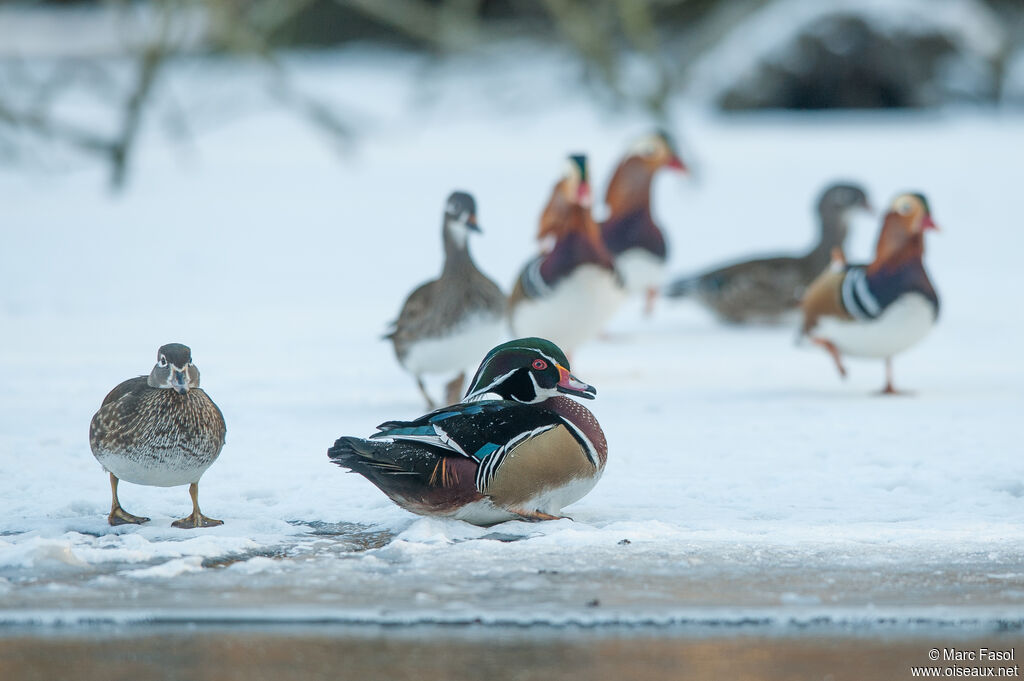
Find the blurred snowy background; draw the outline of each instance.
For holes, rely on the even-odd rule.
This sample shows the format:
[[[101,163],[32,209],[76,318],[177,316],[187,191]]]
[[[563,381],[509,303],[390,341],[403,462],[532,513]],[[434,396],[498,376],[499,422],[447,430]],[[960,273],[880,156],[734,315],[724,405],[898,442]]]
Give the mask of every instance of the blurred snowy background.
[[[1018,204],[1024,146],[1024,8],[1014,0],[655,0],[624,2],[441,0],[210,1],[206,2],[13,2],[0,9],[0,623],[220,617],[360,621],[947,623],[987,626],[1024,623],[1024,502],[1022,322],[1016,280],[1023,241]],[[533,249],[537,218],[568,151],[588,151],[599,192],[628,144],[657,125],[675,132],[694,178],[658,177],[653,208],[670,241],[670,271],[681,273],[747,254],[806,249],[815,235],[814,199],[825,183],[846,178],[864,184],[877,208],[907,188],[926,192],[943,232],[929,240],[925,262],[944,302],[939,326],[924,343],[896,360],[896,377],[914,396],[880,400],[881,363],[857,362],[842,383],[824,354],[794,347],[794,328],[726,329],[692,304],[661,301],[654,320],[643,320],[638,303],[621,310],[608,337],[579,351],[573,370],[600,390],[593,407],[611,443],[608,470],[592,494],[566,511],[576,520],[484,528],[417,518],[395,507],[366,481],[329,465],[324,451],[339,434],[367,434],[383,419],[417,416],[421,399],[380,335],[410,289],[440,270],[440,217],[444,198],[455,187],[475,193],[484,234],[471,246],[479,266],[507,288]],[[208,391],[226,413],[229,444],[203,480],[203,510],[226,525],[190,533],[168,527],[189,508],[186,490],[121,486],[125,507],[154,519],[147,526],[110,528],[108,480],[88,450],[88,421],[113,384],[149,370],[160,343],[189,343]],[[858,220],[848,245],[852,260],[869,259],[880,222],[876,215]]]

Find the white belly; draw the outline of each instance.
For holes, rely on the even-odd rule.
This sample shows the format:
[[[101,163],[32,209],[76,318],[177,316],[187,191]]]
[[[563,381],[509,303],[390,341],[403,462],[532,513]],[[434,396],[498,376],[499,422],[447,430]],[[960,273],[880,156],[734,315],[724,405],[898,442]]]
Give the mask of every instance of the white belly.
[[[523,504],[522,510],[526,512],[538,511],[551,515],[561,515],[563,508],[579,500],[591,491],[600,478],[600,472],[592,478],[578,478],[566,486],[546,490]],[[449,516],[472,524],[486,526],[521,518],[518,514],[492,503],[490,499],[482,499],[460,508]]]
[[[546,490],[529,501],[526,505],[527,509],[540,511],[552,515],[559,515],[562,509],[581,499],[592,490],[602,476],[599,472],[591,478],[577,478],[567,485],[558,488]]]
[[[197,482],[214,461],[199,461],[193,456],[166,450],[159,454],[159,461],[149,457],[136,457],[107,452],[95,456],[106,471],[114,474],[119,480],[142,485],[164,487],[180,486]]]
[[[625,292],[614,275],[606,269],[591,265],[582,265],[558,283],[548,295],[542,298],[521,300],[511,314],[513,331],[518,336],[535,336],[547,339],[560,347],[565,353],[571,353],[582,344],[596,337],[614,314],[625,297]]]
[[[868,321],[842,320],[827,318],[820,320],[811,335],[831,341],[842,354],[861,357],[886,358],[902,352],[920,341],[931,329],[935,322],[935,308],[927,298],[917,293],[903,294],[895,301],[876,319]]]
[[[490,350],[507,338],[503,316],[484,316],[480,315],[467,320],[457,327],[451,335],[421,340],[411,345],[402,363],[408,371],[415,375],[442,373],[449,374],[477,365]]]
[[[633,248],[625,251],[616,257],[615,266],[623,280],[627,291],[631,294],[638,294],[643,293],[652,288],[660,288],[663,282],[665,269],[664,261],[648,251],[640,248]]]

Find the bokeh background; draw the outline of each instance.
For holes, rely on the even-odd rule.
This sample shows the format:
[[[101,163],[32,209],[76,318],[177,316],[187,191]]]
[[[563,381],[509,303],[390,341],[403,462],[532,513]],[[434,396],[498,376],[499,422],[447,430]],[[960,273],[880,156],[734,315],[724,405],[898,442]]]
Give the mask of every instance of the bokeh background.
[[[204,678],[272,678],[237,652],[228,670],[215,668],[224,640],[211,622],[290,626],[367,625],[364,668],[394,663],[396,678],[415,678],[418,670],[384,644],[400,624],[431,653],[437,624],[468,626],[440,659],[450,679],[521,656],[541,670],[547,658],[599,675],[608,654],[642,678],[665,676],[661,643],[641,662],[616,627],[652,627],[673,651],[680,637],[718,635],[705,676],[752,678],[900,678],[948,633],[994,647],[1024,628],[1024,484],[1019,297],[1021,152],[1024,148],[1024,5],[1018,0],[505,0],[169,0],[165,2],[0,2],[0,620],[5,638],[2,678],[110,678],[109,658],[92,643],[152,636],[135,661],[153,676],[185,668],[194,624],[211,647]],[[815,242],[817,193],[835,179],[860,182],[879,211],[900,191],[923,190],[943,231],[928,240],[925,263],[943,301],[939,323],[926,340],[896,360],[896,380],[912,397],[880,400],[881,362],[852,362],[844,383],[823,353],[794,346],[794,326],[727,328],[691,302],[662,301],[648,321],[635,300],[620,309],[607,334],[573,357],[573,371],[600,390],[592,406],[611,442],[608,469],[595,491],[567,510],[574,520],[484,528],[411,516],[365,481],[329,465],[324,451],[341,434],[366,435],[382,420],[418,416],[422,398],[380,337],[410,290],[441,270],[440,214],[447,194],[458,187],[476,195],[483,235],[471,242],[476,263],[507,291],[536,246],[537,220],[569,152],[589,153],[597,199],[628,145],[657,126],[673,133],[692,175],[656,178],[652,210],[668,239],[670,277],[754,254],[803,252]],[[203,511],[226,525],[187,534],[168,526],[188,508],[187,491],[121,485],[124,507],[154,519],[144,527],[108,527],[109,486],[87,445],[88,422],[111,386],[151,368],[159,344],[187,342],[229,426],[224,454],[202,479]],[[851,261],[870,260],[882,215],[856,217],[846,250]],[[741,657],[733,631],[766,635]],[[320,671],[304,678],[337,678],[329,645]],[[178,643],[165,649],[163,631],[133,626],[166,623]],[[492,654],[511,626],[520,637]],[[260,639],[256,650],[288,650]],[[868,638],[876,655],[856,655]]]

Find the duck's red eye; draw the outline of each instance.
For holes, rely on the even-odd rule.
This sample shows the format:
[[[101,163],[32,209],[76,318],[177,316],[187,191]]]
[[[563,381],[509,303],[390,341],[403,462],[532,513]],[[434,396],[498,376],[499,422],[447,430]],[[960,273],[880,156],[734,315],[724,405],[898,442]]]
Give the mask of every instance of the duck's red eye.
[[[545,370],[548,366],[547,362],[541,359],[538,359],[533,361],[532,367],[536,370],[540,371]]]

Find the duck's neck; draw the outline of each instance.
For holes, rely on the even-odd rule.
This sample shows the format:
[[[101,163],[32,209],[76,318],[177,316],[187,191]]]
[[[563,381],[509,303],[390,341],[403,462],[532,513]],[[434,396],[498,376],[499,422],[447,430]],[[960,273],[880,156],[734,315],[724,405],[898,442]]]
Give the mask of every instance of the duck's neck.
[[[821,226],[818,243],[807,256],[810,267],[815,273],[819,273],[827,267],[830,261],[833,250],[837,247],[842,248],[845,242],[848,232],[848,213],[844,211],[824,211],[820,214]]]
[[[922,261],[924,249],[923,233],[908,233],[906,226],[902,224],[898,216],[891,215],[886,219],[876,247],[876,255],[874,261],[868,266],[868,272],[872,273],[882,269],[890,269],[897,268],[909,263]]]
[[[442,276],[449,276],[467,272],[476,269],[469,252],[468,235],[464,228],[446,223],[443,230],[443,237],[445,253],[445,262]]]
[[[583,262],[591,262],[612,268],[612,259],[605,245],[599,228],[591,216],[589,208],[575,204],[570,208],[565,222],[550,254],[555,259],[565,259],[567,265],[574,266]]]
[[[640,157],[632,156],[622,161],[616,170],[608,187],[605,200],[610,212],[608,219],[612,220],[624,215],[640,211],[650,212],[650,204],[651,186],[654,174],[654,169]]]

